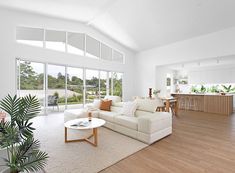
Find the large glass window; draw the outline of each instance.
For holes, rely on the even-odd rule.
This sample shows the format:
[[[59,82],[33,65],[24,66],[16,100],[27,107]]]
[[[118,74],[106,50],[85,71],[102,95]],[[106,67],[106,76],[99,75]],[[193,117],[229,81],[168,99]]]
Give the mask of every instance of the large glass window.
[[[108,72],[104,71],[100,71],[100,98],[103,98],[107,95],[108,91],[109,87],[108,89]]]
[[[101,59],[107,60],[111,61],[112,59],[112,49],[106,45],[102,43],[101,44]]]
[[[79,68],[69,67],[67,67],[67,107],[68,109],[73,108],[78,108],[83,106],[83,69]]]
[[[94,101],[94,99],[99,99],[99,71],[97,70],[91,70],[87,69],[86,72],[86,103],[90,103]]]
[[[124,55],[118,51],[114,50],[113,51],[113,61],[121,63],[124,63]]]
[[[112,76],[112,72],[108,72],[108,76],[109,88],[109,95],[113,95],[113,83]]]
[[[77,33],[68,32],[68,38],[67,36],[68,41],[67,48],[69,53],[77,54],[78,55],[82,55],[84,56],[85,34]]]
[[[86,56],[94,58],[99,58],[100,56],[100,42],[97,40],[87,35],[86,36]]]
[[[27,95],[30,94],[34,96],[35,95],[39,100],[43,111],[44,107],[45,96],[44,83],[44,69],[45,65],[41,63],[32,62],[26,61],[18,61],[18,65],[17,69],[19,73],[18,76],[18,89],[17,93],[22,97]]]
[[[113,95],[122,97],[122,83],[123,73],[121,73],[113,72],[112,79],[113,77]]]
[[[124,63],[124,54],[107,45],[96,39],[86,34],[80,33],[70,32],[64,31],[60,31],[45,29],[25,27],[16,27],[16,40],[17,42],[46,48],[59,51],[66,52],[78,55],[90,57],[97,59],[101,59],[120,63]]]
[[[86,103],[90,103],[94,101],[94,99],[101,99],[108,95],[116,95],[122,97],[122,83],[123,73],[95,70],[72,67],[68,67],[63,65],[58,65],[42,63],[33,62],[21,60],[17,60],[17,92],[18,96],[24,96],[29,94],[36,95],[40,102],[43,110],[48,113],[53,112],[64,111],[66,108],[71,109],[76,108],[80,108]]]
[[[30,45],[39,47],[43,47],[44,30],[43,29],[33,28],[21,27],[17,27],[16,30],[16,38],[17,42]]]
[[[65,51],[66,35],[66,33],[62,31],[46,30],[46,48],[48,48],[54,50],[61,51]]]
[[[47,97],[48,105],[47,103],[48,108],[48,112],[57,111],[63,111],[65,108],[66,99],[65,84],[65,66],[53,65],[49,64],[47,67],[47,73],[48,84]]]

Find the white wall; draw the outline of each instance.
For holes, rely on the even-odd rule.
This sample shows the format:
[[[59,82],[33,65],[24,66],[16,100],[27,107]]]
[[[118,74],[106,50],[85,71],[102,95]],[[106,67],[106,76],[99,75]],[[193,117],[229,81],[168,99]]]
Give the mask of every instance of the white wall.
[[[155,76],[156,80],[155,81],[155,87],[153,88],[158,89],[162,90],[161,91],[159,95],[161,96],[165,96],[170,95],[170,94],[174,89],[173,82],[173,78],[174,72],[173,70],[168,68],[164,66],[156,66],[155,72],[156,70]],[[167,76],[169,73],[171,80],[171,85],[170,89],[167,88],[166,83]]]
[[[233,67],[225,68],[227,67],[221,68],[223,67],[218,67],[215,69],[209,69],[211,68],[200,70],[194,71],[190,71],[188,72],[188,76],[189,84],[212,84],[229,83],[235,83],[235,68]]]
[[[179,42],[165,46],[148,50],[137,54],[136,59],[137,59],[136,64],[136,69],[137,73],[135,81],[135,95],[145,95],[146,91],[149,87],[155,87],[156,81],[156,76],[155,67],[158,65],[170,64],[174,63],[183,62],[214,57],[225,56],[235,54],[235,27],[228,29],[202,36]]]
[[[0,77],[1,83],[0,98],[4,97],[7,93],[15,94],[16,83],[15,68],[15,58],[20,57],[28,60],[62,64],[99,69],[115,71],[124,72],[123,87],[124,96],[124,100],[132,99],[133,93],[133,74],[134,54],[130,51],[117,43],[98,32],[92,28],[77,22],[69,21],[38,15],[5,9],[0,9],[0,19],[1,23],[0,32],[0,58],[1,62],[0,71]],[[54,51],[41,48],[33,47],[16,43],[15,38],[15,31],[16,26],[24,26],[35,27],[59,30],[65,31],[78,32],[84,32],[105,43],[125,53],[126,63],[125,65],[105,61],[97,60],[91,58],[59,52]]]

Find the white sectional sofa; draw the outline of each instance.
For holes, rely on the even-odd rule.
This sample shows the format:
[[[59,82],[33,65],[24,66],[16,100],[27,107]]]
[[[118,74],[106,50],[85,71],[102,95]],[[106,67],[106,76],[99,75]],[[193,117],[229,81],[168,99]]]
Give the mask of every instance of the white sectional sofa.
[[[152,109],[150,105],[155,106],[151,101],[147,100],[141,100],[135,112],[135,116],[128,116],[121,114],[123,102],[113,102],[111,108],[111,112],[107,111],[99,110],[92,111],[92,116],[100,118],[105,120],[106,122],[104,126],[108,128],[118,132],[136,139],[148,144],[150,144],[172,133],[172,114],[168,112],[155,112],[156,108]],[[74,110],[66,110],[64,113],[64,120],[65,122],[69,120],[78,118],[83,117],[87,117],[87,111],[84,109],[76,109]]]

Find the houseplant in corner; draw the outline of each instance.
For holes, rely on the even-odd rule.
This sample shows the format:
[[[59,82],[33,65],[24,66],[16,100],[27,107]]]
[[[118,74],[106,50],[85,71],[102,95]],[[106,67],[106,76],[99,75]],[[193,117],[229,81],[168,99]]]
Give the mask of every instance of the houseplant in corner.
[[[3,172],[15,173],[24,172],[34,172],[42,170],[45,166],[48,158],[48,154],[39,150],[40,145],[39,141],[34,139],[33,135],[33,131],[36,129],[32,127],[33,123],[29,121],[36,116],[40,111],[40,105],[38,99],[34,96],[29,95],[24,97],[18,98],[15,96],[11,96],[9,95],[3,99],[0,103],[0,108],[7,113],[10,117],[10,121],[3,122],[2,120],[0,123],[0,148],[6,148],[7,156],[4,160],[5,165],[1,165],[8,167],[8,170]]]

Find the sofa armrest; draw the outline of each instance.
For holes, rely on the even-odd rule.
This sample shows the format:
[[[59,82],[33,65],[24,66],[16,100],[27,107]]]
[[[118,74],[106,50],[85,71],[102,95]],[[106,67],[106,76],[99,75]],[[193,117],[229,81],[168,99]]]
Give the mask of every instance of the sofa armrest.
[[[172,127],[172,114],[168,112],[154,112],[156,113],[152,113],[152,115],[149,115],[138,117],[138,131],[142,132],[143,133],[151,134],[160,130],[162,130],[166,128]]]

